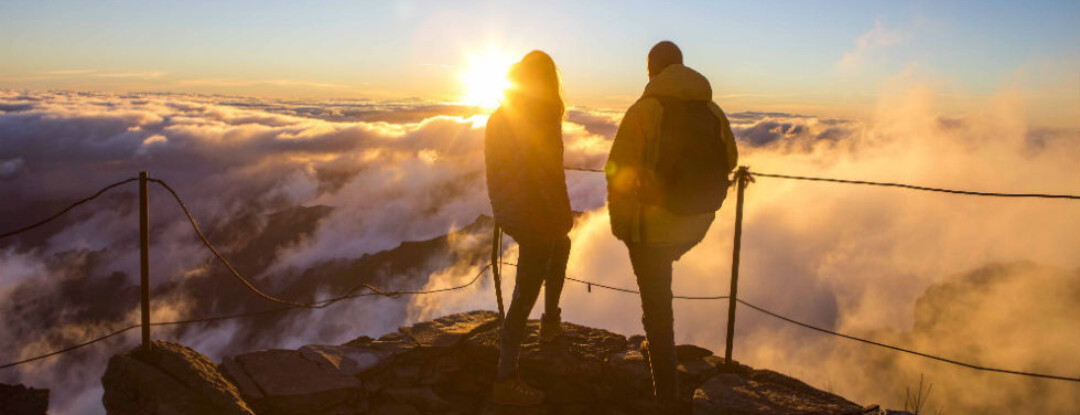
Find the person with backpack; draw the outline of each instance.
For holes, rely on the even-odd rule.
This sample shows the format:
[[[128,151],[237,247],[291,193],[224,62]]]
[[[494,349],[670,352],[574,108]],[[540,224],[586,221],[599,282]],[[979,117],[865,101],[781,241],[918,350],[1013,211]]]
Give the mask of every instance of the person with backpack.
[[[518,357],[525,334],[527,319],[538,297],[541,286],[545,286],[545,305],[540,327],[540,341],[550,341],[562,333],[559,300],[563,285],[570,248],[569,232],[573,223],[563,164],[562,120],[564,108],[558,71],[551,57],[542,51],[532,51],[509,69],[508,79],[511,83],[500,106],[488,119],[485,136],[485,157],[488,191],[496,224],[519,244],[519,251],[516,282],[511,302],[500,330],[500,352],[497,377],[490,398],[495,404],[525,406],[540,404],[544,398],[543,392],[525,383],[518,373]]]
[[[656,399],[663,405],[679,408],[672,300],[672,263],[703,239],[724,199],[729,185],[729,174],[737,163],[737,150],[728,119],[719,106],[712,102],[712,88],[703,75],[683,65],[682,52],[673,42],[663,40],[649,51],[647,66],[649,81],[641,97],[629,108],[620,124],[605,168],[611,227],[615,236],[626,244],[640,291],[643,313],[642,320],[647,339],[642,349],[647,352]]]

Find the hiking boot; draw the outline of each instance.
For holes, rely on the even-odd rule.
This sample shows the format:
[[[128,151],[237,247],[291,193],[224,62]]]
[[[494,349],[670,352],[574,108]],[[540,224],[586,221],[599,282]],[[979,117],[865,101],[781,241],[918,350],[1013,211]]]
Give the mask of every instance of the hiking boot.
[[[556,312],[552,315],[544,314],[541,319],[540,330],[540,340],[543,342],[548,342],[552,341],[563,333],[563,330],[561,324],[561,309],[556,309]]]
[[[497,380],[493,386],[491,400],[494,404],[517,406],[532,406],[537,405],[543,402],[545,396],[544,392],[533,387],[524,382],[517,374],[507,379],[501,380]]]
[[[654,388],[654,396],[661,402],[677,402],[678,387],[677,359],[673,345],[662,342],[654,344],[645,340],[642,345],[643,353],[646,357],[651,374]]]

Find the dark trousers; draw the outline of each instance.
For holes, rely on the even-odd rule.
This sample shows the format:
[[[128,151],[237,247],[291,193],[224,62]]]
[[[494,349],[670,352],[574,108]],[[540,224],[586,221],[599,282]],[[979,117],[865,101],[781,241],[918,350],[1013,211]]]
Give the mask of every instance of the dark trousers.
[[[677,398],[677,365],[674,338],[673,321],[672,264],[684,254],[692,245],[672,244],[659,245],[641,244],[628,244],[630,258],[637,280],[642,302],[643,316],[642,321],[648,342],[649,364],[653,379],[654,393],[657,399],[662,402],[675,402]]]
[[[517,268],[517,277],[512,299],[502,326],[500,342],[499,378],[504,379],[514,374],[517,369],[517,362],[521,344],[524,339],[527,319],[538,297],[541,286],[545,286],[545,314],[552,316],[559,315],[559,300],[564,283],[567,263],[570,249],[570,240],[568,236],[552,237],[539,237],[519,236],[511,235],[519,243],[519,256]]]

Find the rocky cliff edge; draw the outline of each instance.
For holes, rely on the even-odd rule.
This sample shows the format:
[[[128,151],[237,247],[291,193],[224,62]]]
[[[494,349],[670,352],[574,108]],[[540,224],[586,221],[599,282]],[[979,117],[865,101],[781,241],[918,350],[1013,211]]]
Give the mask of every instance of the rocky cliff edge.
[[[642,336],[625,337],[608,331],[565,323],[565,334],[552,343],[540,344],[537,334],[538,322],[531,321],[520,361],[524,379],[548,392],[545,404],[528,408],[501,407],[487,402],[498,357],[497,314],[488,310],[456,314],[402,328],[377,339],[362,337],[341,345],[308,345],[295,350],[264,350],[228,357],[219,365],[191,349],[175,343],[155,341],[149,354],[137,348],[111,358],[102,380],[104,388],[103,402],[108,414],[249,414],[272,415],[313,414],[657,414],[651,400],[651,385],[646,361],[639,349]],[[847,414],[880,413],[776,372],[755,369],[739,364],[727,365],[709,350],[682,344],[678,346],[679,368],[685,399],[692,400],[694,414]]]

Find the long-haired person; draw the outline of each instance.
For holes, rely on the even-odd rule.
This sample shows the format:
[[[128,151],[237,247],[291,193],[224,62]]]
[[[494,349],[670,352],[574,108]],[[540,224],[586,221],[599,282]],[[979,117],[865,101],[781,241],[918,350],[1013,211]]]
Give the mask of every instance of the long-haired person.
[[[485,138],[485,155],[488,190],[496,223],[519,244],[519,254],[516,285],[500,334],[500,354],[497,379],[492,392],[492,402],[508,405],[534,405],[543,402],[545,393],[523,382],[518,373],[518,357],[525,332],[527,319],[538,297],[542,285],[546,286],[544,309],[540,332],[541,340],[549,341],[561,334],[561,320],[559,304],[570,247],[569,232],[573,223],[563,167],[563,148],[561,124],[564,108],[558,71],[550,56],[540,51],[532,51],[509,69],[508,78],[510,83],[500,107],[489,117]]]

